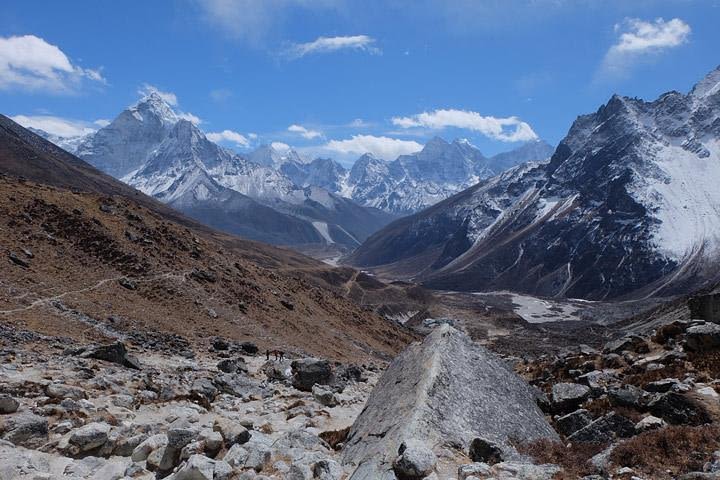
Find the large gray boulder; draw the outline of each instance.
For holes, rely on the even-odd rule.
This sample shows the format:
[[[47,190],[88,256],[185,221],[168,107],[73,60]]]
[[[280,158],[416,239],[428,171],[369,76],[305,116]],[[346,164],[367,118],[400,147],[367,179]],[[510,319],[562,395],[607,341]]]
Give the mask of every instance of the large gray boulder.
[[[351,428],[342,456],[343,464],[355,469],[350,480],[396,480],[393,463],[403,442],[415,440],[430,446],[454,445],[466,453],[473,439],[479,438],[498,446],[506,458],[516,457],[517,453],[511,445],[512,441],[532,441],[544,438],[555,440],[559,437],[547,422],[536,404],[530,387],[509,368],[503,361],[472,341],[464,334],[447,325],[441,325],[420,343],[412,344],[391,363],[370,396],[364,409]]]

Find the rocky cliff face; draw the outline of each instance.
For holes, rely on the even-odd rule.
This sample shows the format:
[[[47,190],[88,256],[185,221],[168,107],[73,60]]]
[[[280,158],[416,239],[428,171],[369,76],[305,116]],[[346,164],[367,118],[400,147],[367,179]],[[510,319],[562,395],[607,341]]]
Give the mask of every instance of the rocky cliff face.
[[[579,117],[548,163],[518,167],[473,187],[452,198],[414,216],[399,221],[374,235],[350,259],[358,266],[390,265],[387,268],[419,274],[429,286],[464,290],[513,289],[537,294],[600,299],[631,295],[662,294],[685,290],[712,276],[709,266],[715,262],[720,234],[720,195],[714,186],[720,178],[720,94],[717,71],[713,71],[687,95],[671,91],[652,102],[615,96],[595,113]]]

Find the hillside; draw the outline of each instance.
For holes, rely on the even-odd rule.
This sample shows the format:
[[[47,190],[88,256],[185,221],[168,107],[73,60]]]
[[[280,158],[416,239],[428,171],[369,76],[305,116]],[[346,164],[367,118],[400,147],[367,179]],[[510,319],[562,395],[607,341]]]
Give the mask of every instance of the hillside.
[[[0,246],[6,259],[1,265],[0,322],[17,329],[87,341],[107,337],[158,343],[158,349],[179,343],[200,344],[217,335],[256,343],[263,348],[277,348],[338,359],[388,358],[414,337],[399,327],[343,298],[341,290],[326,281],[328,266],[290,251],[242,240],[209,229],[104,174],[2,116],[0,130]]]

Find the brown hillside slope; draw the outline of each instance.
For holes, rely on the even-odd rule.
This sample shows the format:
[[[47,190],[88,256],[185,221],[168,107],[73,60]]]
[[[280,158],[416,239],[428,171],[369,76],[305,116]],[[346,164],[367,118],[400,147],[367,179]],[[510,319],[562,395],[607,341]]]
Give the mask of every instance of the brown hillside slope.
[[[83,342],[116,338],[164,347],[173,340],[167,335],[178,334],[197,347],[206,348],[210,338],[217,336],[256,342],[261,348],[277,348],[342,360],[359,360],[390,357],[415,337],[411,333],[349,301],[326,280],[328,267],[293,252],[243,240],[213,231],[190,220],[113,179],[2,117],[0,126],[0,202],[0,328],[25,329],[44,334],[68,337],[70,341]]]

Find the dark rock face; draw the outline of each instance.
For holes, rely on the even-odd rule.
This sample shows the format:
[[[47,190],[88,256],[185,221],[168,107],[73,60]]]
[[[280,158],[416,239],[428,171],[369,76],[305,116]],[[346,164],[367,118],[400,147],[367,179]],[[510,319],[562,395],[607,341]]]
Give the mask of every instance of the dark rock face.
[[[674,392],[669,392],[664,394],[652,401],[648,405],[650,412],[671,424],[694,425],[701,425],[706,423],[710,423],[712,419],[706,410],[699,404],[686,395]]]
[[[113,344],[90,347],[79,354],[82,358],[92,358],[107,361],[133,369],[141,369],[140,363],[133,356],[129,355],[124,344],[120,342],[117,342]]]
[[[711,90],[701,95],[697,89],[687,95],[669,93],[652,102],[614,96],[595,113],[578,117],[548,163],[520,166],[482,182],[430,208],[400,220],[371,236],[347,261],[359,267],[377,267],[420,280],[432,288],[469,291],[510,290],[539,295],[592,299],[603,299],[686,292],[718,277],[716,265],[689,256],[693,248],[703,250],[705,239],[701,233],[687,232],[688,246],[678,245],[664,233],[673,217],[662,213],[676,200],[672,192],[664,199],[655,186],[683,189],[680,185],[700,169],[711,168],[709,152],[720,135],[720,92]],[[675,169],[674,159],[683,159],[686,165]],[[696,192],[686,191],[683,195],[694,198]],[[674,127],[681,122],[686,129]]]
[[[474,438],[470,444],[468,452],[470,459],[474,462],[483,462],[491,465],[503,461],[503,454],[502,449],[493,443],[480,438]]]
[[[343,451],[343,463],[354,466],[353,480],[395,479],[392,468],[399,446],[408,439],[417,439],[427,445],[454,445],[467,452],[474,438],[493,444],[508,458],[517,454],[511,444],[512,439],[522,442],[545,438],[558,439],[557,435],[548,424],[535,402],[534,396],[529,386],[512,372],[504,362],[473,342],[466,336],[448,325],[442,325],[436,329],[420,344],[411,345],[391,363],[373,391],[363,411],[352,426]]]
[[[334,383],[335,379],[334,373],[332,367],[328,361],[308,358],[310,359],[294,360],[291,365],[293,375],[292,380],[293,386],[299,390],[304,391],[311,391],[314,384],[324,385],[330,385]]]
[[[555,420],[555,424],[561,434],[569,436],[588,425],[592,422],[592,418],[588,411],[583,409],[580,409],[558,418]]]
[[[625,417],[614,412],[611,412],[604,416],[597,419],[588,425],[577,431],[568,437],[568,441],[575,442],[600,443],[606,443],[618,438],[629,437],[635,434],[635,426],[633,422]]]
[[[720,348],[720,325],[713,323],[707,323],[690,327],[686,330],[686,348],[692,351],[701,352]]]
[[[46,418],[28,413],[18,413],[0,417],[0,431],[2,434],[2,439],[10,442],[16,445],[25,446],[29,448],[37,448],[44,444],[48,438],[48,422]]]
[[[563,412],[572,410],[576,408],[590,396],[590,388],[584,385],[575,383],[560,383],[553,386],[552,393],[553,408],[558,412]]]

